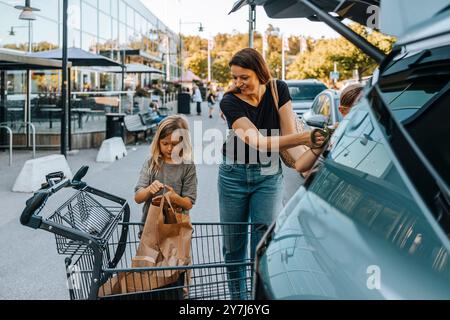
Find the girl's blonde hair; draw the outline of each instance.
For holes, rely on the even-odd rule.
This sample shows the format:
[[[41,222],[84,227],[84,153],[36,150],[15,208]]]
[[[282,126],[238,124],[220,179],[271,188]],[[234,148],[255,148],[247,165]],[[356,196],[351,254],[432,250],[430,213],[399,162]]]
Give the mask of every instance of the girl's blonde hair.
[[[163,139],[175,132],[180,138],[181,150],[180,152],[182,163],[190,163],[193,161],[192,154],[192,147],[189,132],[189,125],[186,117],[182,115],[171,115],[161,121],[156,132],[150,148],[150,160],[149,167],[150,173],[157,173],[161,168],[163,161],[159,143],[161,139]],[[179,149],[177,145],[177,150]]]

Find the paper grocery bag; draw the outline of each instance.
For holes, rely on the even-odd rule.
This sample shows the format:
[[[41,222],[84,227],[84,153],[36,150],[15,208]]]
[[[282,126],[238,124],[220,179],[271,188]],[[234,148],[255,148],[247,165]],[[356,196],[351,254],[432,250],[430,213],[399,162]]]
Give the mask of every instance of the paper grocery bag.
[[[176,282],[183,270],[170,269],[171,267],[186,266],[191,263],[191,242],[193,229],[189,216],[175,211],[168,196],[164,195],[155,199],[149,209],[147,217],[141,237],[141,240],[135,256],[132,260],[132,268],[151,267],[159,267],[165,269],[141,273],[144,290],[149,290],[158,288]]]
[[[184,286],[189,285],[190,273],[185,270],[173,269],[170,268],[181,266],[188,266],[191,262],[191,242],[193,230],[189,215],[180,213],[173,209],[169,198],[165,195],[155,199],[150,206],[142,234],[139,246],[135,255],[132,259],[132,268],[148,268],[157,267],[161,269],[138,272],[121,272],[107,281],[99,290],[99,297],[104,297],[109,295],[141,292],[148,291],[166,286],[175,283],[180,277],[181,273],[186,272],[184,279]],[[187,290],[185,288],[184,292],[186,297]]]

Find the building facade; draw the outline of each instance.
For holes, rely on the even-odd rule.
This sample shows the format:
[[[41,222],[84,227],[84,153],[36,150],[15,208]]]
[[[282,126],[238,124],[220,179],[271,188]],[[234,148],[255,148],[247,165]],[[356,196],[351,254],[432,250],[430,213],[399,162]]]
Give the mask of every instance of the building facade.
[[[68,46],[79,48],[92,53],[104,55],[119,62],[142,64],[163,71],[162,75],[149,74],[129,75],[123,80],[121,73],[112,73],[96,68],[73,68],[70,75],[72,92],[106,92],[117,92],[123,90],[134,91],[137,85],[147,88],[158,81],[166,83],[177,78],[179,74],[177,59],[179,50],[179,37],[151,12],[138,0],[69,0],[68,21]],[[25,71],[8,70],[2,73],[3,86],[6,92],[2,99],[0,121],[11,123],[25,121],[36,123],[38,134],[59,134],[59,111],[50,109],[50,105],[58,105],[51,97],[58,97],[61,86],[61,75],[59,71],[31,71],[31,99],[30,106],[26,106],[27,75]],[[0,50],[19,51],[44,51],[62,47],[62,0],[31,0],[31,6],[40,9],[36,14],[36,19],[30,23],[19,19],[20,11],[14,8],[15,5],[23,5],[26,1],[8,0],[0,0]],[[74,118],[72,125],[75,132],[90,130],[88,125],[80,129],[81,122]],[[59,143],[38,139],[38,145],[47,146],[55,146]],[[80,100],[79,96],[73,95],[74,100]],[[92,128],[98,128],[97,124],[92,123]],[[14,141],[20,145],[25,141]],[[86,105],[82,105],[80,109],[85,109]],[[6,135],[2,130],[1,135]]]

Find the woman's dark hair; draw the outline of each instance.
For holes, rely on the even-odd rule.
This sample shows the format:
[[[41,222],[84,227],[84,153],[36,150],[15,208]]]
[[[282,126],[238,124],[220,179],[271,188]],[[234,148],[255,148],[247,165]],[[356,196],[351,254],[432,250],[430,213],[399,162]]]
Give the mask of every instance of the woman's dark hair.
[[[234,65],[247,69],[249,69],[255,72],[261,84],[266,84],[270,81],[271,77],[271,72],[270,74],[269,68],[263,57],[257,50],[250,48],[246,48],[239,51],[234,55],[229,63],[230,67]]]

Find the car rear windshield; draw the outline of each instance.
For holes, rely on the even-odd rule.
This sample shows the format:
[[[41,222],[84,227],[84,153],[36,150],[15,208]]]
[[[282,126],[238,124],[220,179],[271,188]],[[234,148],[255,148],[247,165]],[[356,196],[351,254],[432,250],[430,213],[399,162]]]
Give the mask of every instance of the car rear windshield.
[[[292,100],[297,101],[303,101],[314,100],[317,95],[321,92],[328,88],[324,85],[316,84],[288,84],[289,90]]]
[[[438,60],[422,65],[408,64],[408,69],[402,73],[398,72],[389,75],[380,81],[380,91],[385,103],[392,111],[393,116],[403,125],[416,145],[446,184],[450,187],[450,149],[448,145],[448,137],[450,137],[450,127],[448,123],[450,99],[450,62],[447,58],[443,60]]]
[[[394,116],[401,122],[407,122],[413,119],[416,114],[430,101],[440,93],[443,88],[447,85],[449,79],[441,77],[433,77],[431,78],[425,78],[411,81],[403,82],[395,86],[382,88],[385,101],[393,112]]]

